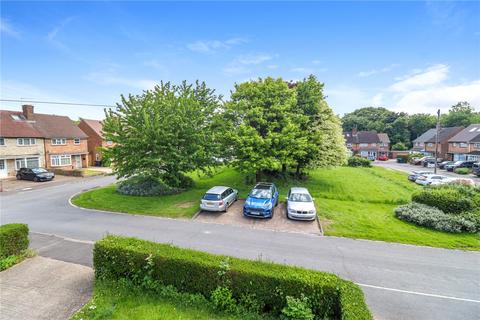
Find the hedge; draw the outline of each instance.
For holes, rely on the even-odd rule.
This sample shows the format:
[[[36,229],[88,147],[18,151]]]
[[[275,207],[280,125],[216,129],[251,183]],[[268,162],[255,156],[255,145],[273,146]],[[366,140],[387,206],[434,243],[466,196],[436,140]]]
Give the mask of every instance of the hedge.
[[[27,224],[6,224],[0,226],[0,259],[3,259],[9,256],[13,255],[17,255],[28,248],[29,242],[28,236],[29,230]]]
[[[439,209],[446,213],[458,214],[459,213],[473,210],[476,206],[476,201],[477,195],[471,195],[466,193],[463,189],[470,188],[462,186],[460,187],[446,185],[448,186],[425,188],[416,192],[412,196],[412,201],[434,207]]]
[[[198,293],[208,298],[216,288],[228,284],[234,298],[239,301],[247,295],[254,298],[262,307],[262,312],[278,315],[285,306],[287,296],[299,298],[302,293],[310,299],[313,313],[319,318],[354,320],[373,319],[365,303],[363,294],[359,287],[332,274],[276,264],[235,258],[211,254],[137,239],[115,236],[108,236],[94,244],[94,265],[96,278],[111,280],[128,279],[133,281],[150,277],[161,285],[171,285],[183,292]],[[228,265],[227,281],[220,276],[226,261]],[[152,269],[148,267],[149,262]]]
[[[351,167],[371,167],[371,160],[358,156],[353,156],[349,158],[347,164]]]

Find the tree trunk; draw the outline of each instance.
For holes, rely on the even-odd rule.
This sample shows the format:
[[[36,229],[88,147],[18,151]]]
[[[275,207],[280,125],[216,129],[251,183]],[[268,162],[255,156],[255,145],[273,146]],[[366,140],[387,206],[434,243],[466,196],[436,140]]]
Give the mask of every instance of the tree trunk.
[[[287,165],[286,164],[282,164],[282,175],[285,176],[287,171]]]
[[[296,169],[296,176],[299,177],[300,177],[300,172],[301,168],[300,164],[297,164]]]
[[[257,171],[255,175],[255,178],[257,183],[260,182],[261,178],[261,172],[259,171]]]

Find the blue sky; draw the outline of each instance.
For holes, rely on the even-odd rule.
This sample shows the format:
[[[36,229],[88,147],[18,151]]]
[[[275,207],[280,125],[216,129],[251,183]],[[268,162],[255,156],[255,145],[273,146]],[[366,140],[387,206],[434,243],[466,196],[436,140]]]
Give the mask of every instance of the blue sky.
[[[138,94],[161,80],[174,82],[202,80],[228,98],[234,83],[265,76],[281,77],[287,80],[301,79],[313,72],[324,84],[329,103],[336,113],[342,114],[364,106],[384,106],[398,111],[434,113],[437,107],[446,110],[457,101],[466,100],[480,108],[480,1],[470,2],[318,2],[314,3],[258,2],[211,2],[207,3],[169,2],[92,2],[78,3],[56,2],[1,2],[1,71],[0,96],[4,99],[28,99],[103,104],[111,105],[118,101],[120,94]],[[103,118],[102,107],[60,106],[36,104],[37,112],[64,114],[72,117]],[[0,102],[1,109],[18,109],[22,103]]]

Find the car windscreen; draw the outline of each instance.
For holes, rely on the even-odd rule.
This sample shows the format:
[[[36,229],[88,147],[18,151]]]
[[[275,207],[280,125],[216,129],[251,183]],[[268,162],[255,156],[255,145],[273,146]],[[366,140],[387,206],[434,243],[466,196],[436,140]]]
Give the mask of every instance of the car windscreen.
[[[221,195],[219,194],[206,193],[203,198],[205,200],[219,200],[221,199]]]
[[[289,198],[289,201],[296,202],[311,202],[312,200],[311,196],[309,194],[301,193],[292,193]]]
[[[270,189],[253,189],[250,194],[249,196],[254,198],[267,199],[272,197],[272,194]]]
[[[48,171],[42,168],[33,168],[32,171],[37,174],[42,173],[47,173]]]

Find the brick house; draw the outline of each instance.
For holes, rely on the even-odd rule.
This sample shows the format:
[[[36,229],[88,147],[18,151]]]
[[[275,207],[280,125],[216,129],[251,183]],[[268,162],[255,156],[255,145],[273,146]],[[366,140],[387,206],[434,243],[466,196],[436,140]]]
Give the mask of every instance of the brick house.
[[[442,128],[439,130],[438,141],[438,152],[437,157],[446,160],[452,160],[452,156],[448,154],[449,140],[451,138],[457,134],[465,128],[461,127],[448,127],[446,128]],[[425,141],[425,150],[427,155],[434,156],[435,152],[436,131],[435,129],[435,134],[429,139]]]
[[[390,141],[388,135],[384,133],[378,133],[375,131],[358,131],[354,130],[350,133],[344,133],[347,148],[351,153],[353,155],[359,155],[366,158],[373,159],[378,159],[379,156],[386,155],[388,156],[390,147]]]
[[[412,142],[412,151],[418,153],[422,153],[426,154],[430,156],[431,154],[426,151],[426,144],[431,138],[435,137],[436,133],[436,129],[434,128],[428,130],[414,140]]]
[[[79,128],[88,135],[88,149],[90,161],[90,165],[101,165],[102,159],[102,148],[107,148],[113,145],[112,141],[105,141],[102,131],[103,126],[102,121],[96,120],[85,119],[81,119],[78,125]]]
[[[14,111],[0,110],[0,178],[15,177],[16,171],[22,167],[41,167],[45,166],[44,140],[42,136],[34,126],[32,121],[27,119],[25,112],[18,112]]]
[[[472,124],[448,140],[448,152],[454,161],[461,161],[465,160],[470,161],[480,161],[480,124]]]

